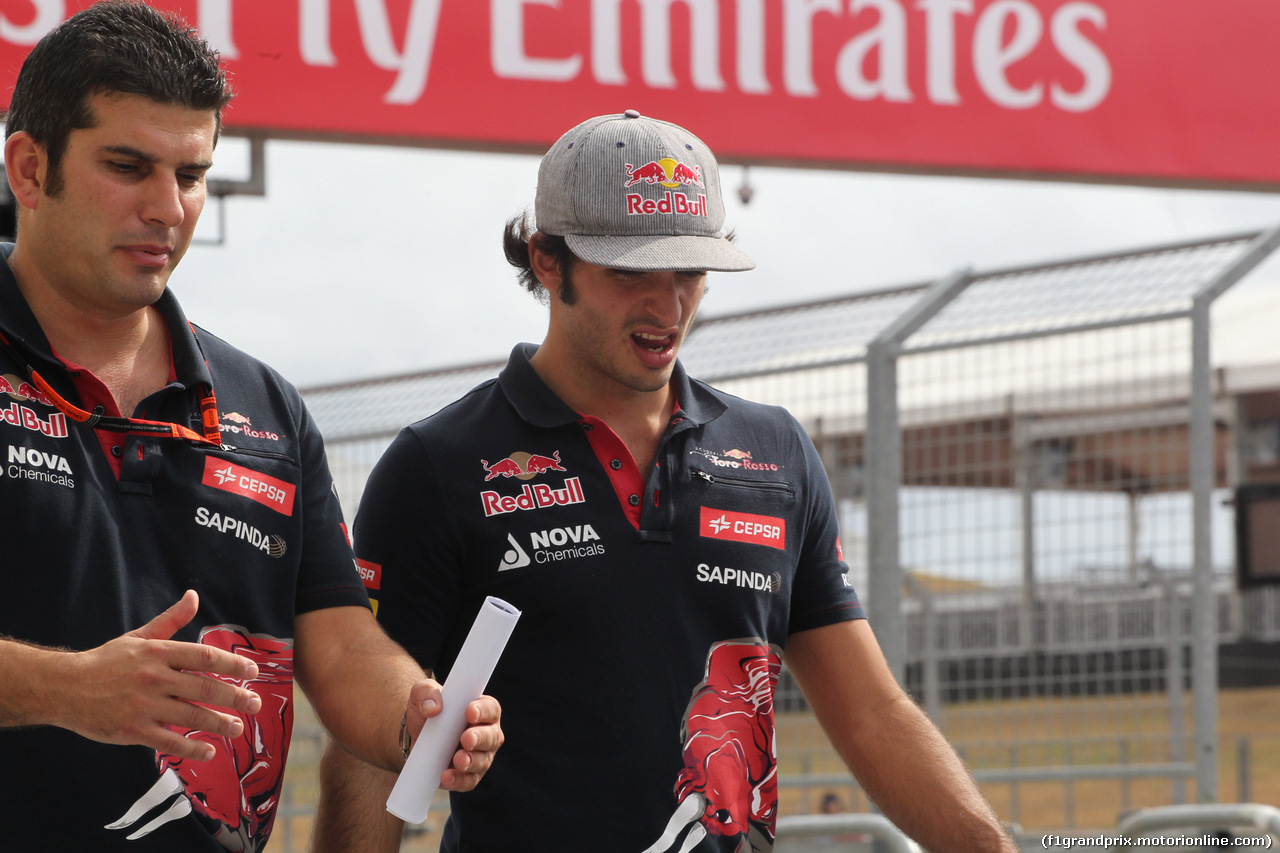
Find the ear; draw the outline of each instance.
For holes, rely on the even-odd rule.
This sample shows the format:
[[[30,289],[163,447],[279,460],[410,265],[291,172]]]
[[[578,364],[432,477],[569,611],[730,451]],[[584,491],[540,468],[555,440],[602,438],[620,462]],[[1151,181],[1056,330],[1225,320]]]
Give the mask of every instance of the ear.
[[[561,282],[559,265],[554,257],[538,249],[535,244],[533,239],[530,239],[528,249],[531,268],[541,284],[551,293],[557,292]]]
[[[9,135],[4,147],[4,161],[10,188],[16,200],[22,207],[33,209],[37,206],[47,163],[45,149],[36,143],[29,133],[21,130]]]

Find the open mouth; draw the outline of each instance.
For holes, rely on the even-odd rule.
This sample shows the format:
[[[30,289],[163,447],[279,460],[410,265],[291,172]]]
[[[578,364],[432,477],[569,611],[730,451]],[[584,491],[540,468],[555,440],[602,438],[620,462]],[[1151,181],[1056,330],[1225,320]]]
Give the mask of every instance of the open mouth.
[[[676,336],[672,334],[664,335],[656,335],[645,333],[633,333],[632,339],[638,347],[654,353],[665,352],[674,346]]]

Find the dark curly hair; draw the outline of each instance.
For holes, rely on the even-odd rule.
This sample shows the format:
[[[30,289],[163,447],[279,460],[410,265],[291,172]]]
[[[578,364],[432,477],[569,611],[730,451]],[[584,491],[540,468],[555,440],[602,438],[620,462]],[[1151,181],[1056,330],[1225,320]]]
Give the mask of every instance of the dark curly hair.
[[[541,303],[547,304],[549,295],[532,268],[529,253],[530,239],[539,251],[555,258],[561,276],[560,301],[566,304],[573,304],[577,297],[572,280],[572,268],[579,260],[569,248],[563,236],[547,234],[534,229],[530,214],[526,212],[513,217],[504,227],[503,246],[507,261],[518,270],[518,279],[521,285]]]

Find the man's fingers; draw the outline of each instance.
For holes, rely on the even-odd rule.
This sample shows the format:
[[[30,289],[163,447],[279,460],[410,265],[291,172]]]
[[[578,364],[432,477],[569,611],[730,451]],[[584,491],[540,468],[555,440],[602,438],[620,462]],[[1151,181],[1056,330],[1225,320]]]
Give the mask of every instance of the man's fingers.
[[[169,657],[170,665],[175,669],[216,674],[240,681],[252,681],[258,677],[259,669],[253,661],[231,652],[208,645],[193,643],[174,642],[164,643],[164,651]]]
[[[181,673],[172,694],[175,698],[191,702],[196,702],[216,708],[233,710],[249,714],[256,714],[261,708],[261,698],[251,690],[202,675],[191,673]]]
[[[199,761],[210,761],[216,754],[216,749],[212,744],[183,736],[169,729],[160,728],[156,737],[153,742],[143,744],[154,748],[159,752],[177,758]]]
[[[441,687],[439,683],[432,679],[427,678],[414,684],[411,690],[409,700],[409,707],[415,710],[422,720],[435,716],[439,713],[442,707],[441,700]],[[414,725],[417,721],[410,719],[410,730],[416,735],[421,725]]]
[[[230,738],[239,738],[243,733],[245,724],[240,717],[223,713],[213,709],[175,699],[167,702],[161,707],[161,717],[157,722],[183,729]]]
[[[193,590],[187,590],[179,601],[146,624],[127,635],[147,639],[167,640],[192,620],[198,610],[198,594]]]
[[[498,700],[491,696],[484,695],[468,704],[465,714],[465,718],[470,725],[483,724],[494,724],[499,722],[501,717],[501,709]]]

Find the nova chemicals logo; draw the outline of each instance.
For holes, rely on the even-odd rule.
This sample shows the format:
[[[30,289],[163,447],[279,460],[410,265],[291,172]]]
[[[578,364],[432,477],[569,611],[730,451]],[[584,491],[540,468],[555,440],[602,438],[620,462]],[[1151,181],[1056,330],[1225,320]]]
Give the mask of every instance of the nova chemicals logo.
[[[507,537],[511,548],[506,551],[499,565],[498,571],[503,571],[520,568],[530,565],[530,559],[528,555],[520,545],[513,535],[509,533]]]
[[[528,550],[522,546],[515,536],[509,533],[507,537],[509,546],[499,564],[498,571],[504,571],[526,567],[535,562],[540,564],[605,554],[605,547],[599,535],[590,524],[583,524],[530,532]]]
[[[0,472],[13,479],[37,481],[74,489],[75,485],[72,469],[67,459],[58,455],[23,446],[10,445],[8,449],[7,464]]]

